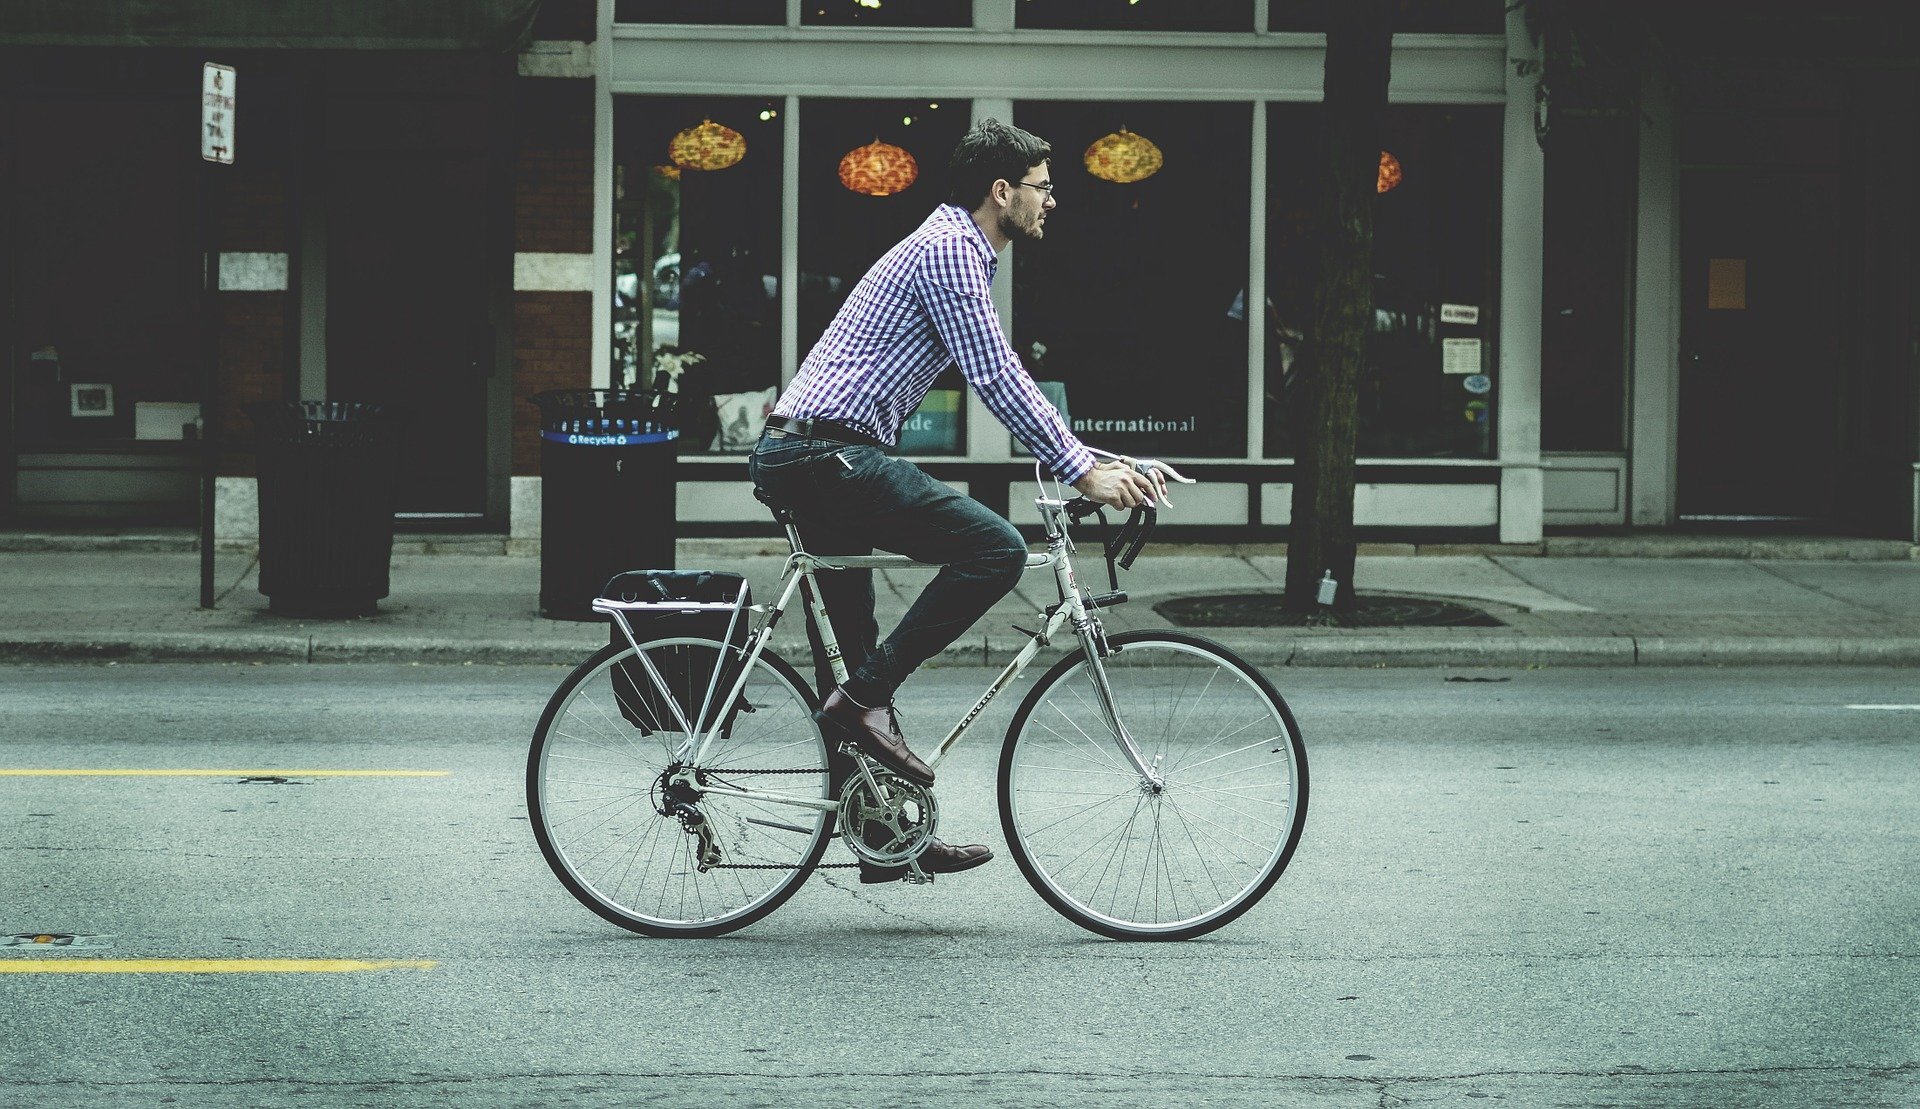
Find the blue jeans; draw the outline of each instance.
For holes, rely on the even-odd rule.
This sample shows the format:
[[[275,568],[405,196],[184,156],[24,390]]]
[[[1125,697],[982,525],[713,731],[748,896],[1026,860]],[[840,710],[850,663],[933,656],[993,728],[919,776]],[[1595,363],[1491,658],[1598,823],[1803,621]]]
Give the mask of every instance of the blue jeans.
[[[795,513],[802,541],[809,553],[825,555],[867,555],[877,548],[943,567],[885,642],[878,642],[871,570],[825,571],[818,575],[822,596],[850,674],[844,693],[868,708],[888,704],[900,683],[925,661],[952,643],[1016,585],[1024,570],[1027,545],[1009,521],[901,459],[875,448],[812,438],[763,436],[748,459],[749,476],[760,490]],[[835,686],[815,627],[808,621],[821,697]]]

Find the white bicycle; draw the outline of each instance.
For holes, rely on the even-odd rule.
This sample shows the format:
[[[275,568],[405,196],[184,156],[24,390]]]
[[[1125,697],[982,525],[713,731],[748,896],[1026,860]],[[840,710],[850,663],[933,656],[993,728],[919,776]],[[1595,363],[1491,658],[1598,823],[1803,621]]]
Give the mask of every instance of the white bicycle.
[[[854,863],[822,863],[835,834],[858,861],[907,869],[908,881],[932,881],[916,864],[939,819],[933,791],[870,760],[851,745],[831,746],[816,721],[816,693],[768,644],[797,591],[803,595],[837,681],[848,676],[814,579],[818,572],[917,565],[903,556],[824,557],[804,551],[791,512],[773,507],[792,548],[773,605],[754,604],[739,574],[640,570],[618,576],[593,607],[611,618],[619,634],[560,683],[541,717],[529,752],[526,796],[540,849],[565,887],[586,906],[614,924],[652,936],[715,936],[749,925],[784,904],[816,869]],[[1028,568],[1051,570],[1060,600],[1039,615],[1039,629],[925,760],[936,768],[987,706],[1063,631],[1071,630],[1073,649],[1041,675],[1014,715],[998,763],[998,792],[1003,832],[1019,869],[1049,906],[1084,928],[1120,939],[1185,939],[1217,929],[1253,907],[1279,879],[1299,842],[1308,798],[1307,762],[1300,731],[1284,699],[1257,669],[1217,643],[1177,630],[1105,634],[1099,611],[1126,601],[1116,569],[1130,568],[1157,519],[1153,508],[1136,509],[1105,547],[1110,591],[1092,595],[1077,582],[1068,525],[1102,513],[1094,502],[1066,499],[1043,481],[1036,503],[1045,526],[1046,554],[1029,555]],[[1132,463],[1187,482],[1165,462]]]

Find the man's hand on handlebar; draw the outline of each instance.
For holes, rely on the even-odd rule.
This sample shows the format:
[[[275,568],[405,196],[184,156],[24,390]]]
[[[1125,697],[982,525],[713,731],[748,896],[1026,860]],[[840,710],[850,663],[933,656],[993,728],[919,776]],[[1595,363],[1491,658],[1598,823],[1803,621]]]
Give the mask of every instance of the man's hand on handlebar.
[[[1157,506],[1166,496],[1165,476],[1157,469],[1143,475],[1127,462],[1113,461],[1099,464],[1074,483],[1074,488],[1089,499],[1110,507],[1129,510],[1143,506]]]

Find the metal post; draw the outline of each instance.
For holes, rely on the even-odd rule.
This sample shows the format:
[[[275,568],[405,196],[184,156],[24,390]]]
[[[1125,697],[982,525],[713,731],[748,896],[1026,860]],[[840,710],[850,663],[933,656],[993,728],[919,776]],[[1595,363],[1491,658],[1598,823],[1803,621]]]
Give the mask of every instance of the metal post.
[[[202,355],[199,426],[201,462],[200,517],[200,608],[215,608],[215,491],[218,467],[216,401],[216,389],[219,336],[218,298],[220,259],[217,238],[218,186],[216,163],[202,161],[197,206],[198,245],[203,262],[203,286],[201,302]]]

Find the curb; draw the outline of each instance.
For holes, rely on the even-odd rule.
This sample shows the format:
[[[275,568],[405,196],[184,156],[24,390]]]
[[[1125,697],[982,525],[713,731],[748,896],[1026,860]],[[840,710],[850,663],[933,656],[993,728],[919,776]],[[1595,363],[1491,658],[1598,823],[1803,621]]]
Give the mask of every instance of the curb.
[[[211,635],[203,633],[152,633],[115,636],[60,637],[10,636],[0,639],[0,662],[174,662],[250,662],[254,661],[307,662],[310,654],[310,637],[279,635]]]
[[[1651,666],[1734,665],[1839,665],[1920,666],[1920,638],[1906,637],[1876,639],[1825,637],[1786,637],[1743,639],[1636,638],[1637,665]]]
[[[463,642],[429,638],[384,638],[379,640],[313,636],[307,661],[315,663],[407,663],[457,665],[468,663],[575,666],[607,643],[603,629],[600,634],[579,640],[507,640]]]
[[[1920,638],[1749,637],[1734,639],[1520,636],[1402,638],[1387,635],[1287,637],[1240,635],[1207,636],[1260,667],[1396,668],[1439,667],[1519,668],[1536,667],[1658,667],[1835,665],[1920,667]],[[461,642],[427,637],[363,637],[156,633],[75,639],[18,635],[0,638],[0,663],[169,662],[238,662],[576,665],[603,644],[599,636],[577,640],[538,639]],[[928,663],[941,668],[1005,666],[1023,645],[1009,640],[955,644]],[[1058,639],[1033,662],[1043,668],[1062,656]]]

